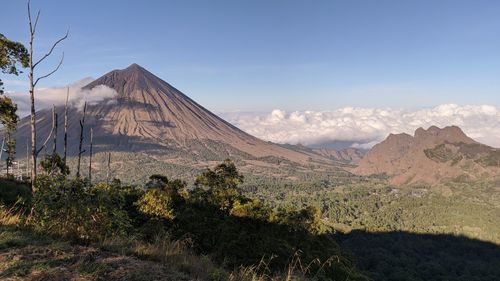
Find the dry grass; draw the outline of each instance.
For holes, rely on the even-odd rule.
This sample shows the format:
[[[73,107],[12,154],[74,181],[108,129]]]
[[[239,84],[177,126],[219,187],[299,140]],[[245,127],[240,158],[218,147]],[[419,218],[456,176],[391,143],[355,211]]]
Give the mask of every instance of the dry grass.
[[[310,276],[314,277],[321,272],[322,272],[323,268],[330,266],[337,258],[333,257],[323,262],[318,259],[304,265],[300,257],[300,252],[296,252],[291,259],[291,260],[283,273],[273,274],[269,267],[269,265],[273,258],[266,259],[262,259],[259,264],[253,266],[241,267],[230,274],[227,280],[232,281],[304,281],[311,280]]]
[[[156,236],[151,242],[146,242],[132,238],[114,238],[106,240],[101,243],[101,248],[125,255],[134,255],[141,259],[154,261],[162,264],[167,270],[173,274],[177,274],[178,280],[211,280],[213,273],[219,271],[208,257],[194,254],[192,250],[192,242],[190,239],[178,240],[174,240],[166,234]]]
[[[0,225],[17,225],[21,224],[22,220],[22,213],[20,212],[16,212],[16,203],[15,205],[9,208],[6,207],[2,205],[0,205]]]
[[[242,266],[232,271],[228,271],[220,268],[213,263],[208,256],[200,256],[193,253],[192,248],[192,242],[190,239],[180,240],[174,240],[167,235],[159,235],[150,243],[130,238],[122,239],[113,238],[103,242],[101,246],[105,249],[125,255],[133,255],[143,259],[159,262],[172,274],[176,273],[178,280],[245,281],[301,281],[312,280],[306,276],[316,275],[313,273],[319,273],[324,267],[328,267],[334,261],[334,257],[324,262],[315,260],[308,264],[303,264],[300,258],[300,252],[298,252],[292,257],[288,266],[280,273],[274,273],[269,266],[273,257],[267,259],[263,258],[257,265],[249,266]],[[315,272],[311,272],[314,267]]]

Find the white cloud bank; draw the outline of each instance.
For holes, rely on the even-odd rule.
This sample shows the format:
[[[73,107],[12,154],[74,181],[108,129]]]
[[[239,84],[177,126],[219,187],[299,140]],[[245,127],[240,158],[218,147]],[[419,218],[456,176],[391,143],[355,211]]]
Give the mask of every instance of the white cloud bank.
[[[427,128],[433,125],[440,127],[455,125],[459,126],[467,135],[480,142],[495,147],[500,147],[500,107],[488,105],[469,105],[461,106],[454,104],[445,104],[433,108],[413,110],[403,109],[381,109],[348,107],[330,111],[302,111],[286,112],[277,108],[270,113],[231,113],[223,114],[224,118],[241,129],[257,137],[270,141],[280,143],[314,145],[339,141],[353,142],[353,146],[368,148],[384,139],[391,133],[400,133],[404,132],[413,135],[414,131],[419,127]]]
[[[91,90],[84,90],[80,89],[94,80],[91,78],[86,78],[69,85],[69,105],[82,109],[85,101],[89,104],[95,104],[99,102],[113,97],[118,94],[114,89],[103,85],[96,86]],[[36,88],[35,93],[36,107],[37,111],[41,109],[52,107],[54,105],[64,105],[66,100],[67,87],[52,87],[50,88]],[[21,117],[28,116],[30,111],[29,92],[19,92],[17,93],[9,93],[9,95],[18,106],[18,115]]]

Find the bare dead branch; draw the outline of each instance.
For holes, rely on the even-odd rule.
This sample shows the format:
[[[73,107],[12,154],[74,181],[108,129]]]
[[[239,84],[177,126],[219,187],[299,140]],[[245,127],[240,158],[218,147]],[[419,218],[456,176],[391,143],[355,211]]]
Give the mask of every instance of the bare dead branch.
[[[53,124],[54,128],[53,141],[53,154],[54,156],[57,152],[57,143],[58,125],[58,115],[56,112],[55,106],[53,106]]]
[[[54,70],[47,74],[36,79],[36,81],[34,83],[35,87],[39,81],[40,80],[48,77],[53,74],[59,69],[63,62],[64,58],[64,51],[61,58],[61,59],[58,64],[56,68]]]
[[[28,0],[27,2],[28,18],[29,25],[30,29],[30,34],[33,35],[32,19],[31,14],[30,2],[32,1]]]
[[[69,87],[67,87],[67,94],[65,106],[64,119],[64,154],[63,161],[66,166],[67,154],[67,145],[68,127],[68,110],[69,92]]]
[[[93,142],[93,129],[91,126],[90,131],[90,140],[89,163],[89,182],[92,183],[92,166]]]
[[[34,25],[33,27],[32,34],[35,34],[39,18],[41,12],[42,11],[38,10]]]
[[[28,0],[27,4],[28,12],[29,25],[30,29],[30,34],[33,36],[35,33],[39,18],[41,12],[38,10],[34,25],[32,24],[31,9],[31,0]]]
[[[68,29],[66,33],[66,34],[54,43],[51,48],[49,52],[47,53],[33,65],[33,68],[35,68],[35,67],[49,56],[50,56],[57,45],[68,37],[69,31]],[[36,21],[35,23],[35,29],[36,27]],[[38,21],[38,18],[37,19]]]
[[[109,183],[110,172],[110,168],[111,164],[110,165],[111,159],[111,153],[108,153],[108,159],[107,168],[106,179],[106,183]]]

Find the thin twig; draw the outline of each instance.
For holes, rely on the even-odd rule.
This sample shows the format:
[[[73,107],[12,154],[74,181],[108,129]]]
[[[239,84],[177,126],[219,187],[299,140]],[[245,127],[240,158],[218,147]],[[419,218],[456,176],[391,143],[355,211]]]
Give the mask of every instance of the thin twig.
[[[35,156],[39,156],[38,155],[45,147],[50,139],[50,138],[52,135],[54,131],[54,123],[52,127],[52,128],[49,134],[46,139],[42,145],[36,152]]]
[[[69,34],[69,30],[67,30],[66,34],[54,43],[51,48],[49,52],[47,53],[33,65],[33,68],[35,68],[35,67],[49,56],[50,56],[53,51],[58,44],[67,38]],[[38,19],[38,15],[35,24],[35,29],[36,27],[37,21]]]

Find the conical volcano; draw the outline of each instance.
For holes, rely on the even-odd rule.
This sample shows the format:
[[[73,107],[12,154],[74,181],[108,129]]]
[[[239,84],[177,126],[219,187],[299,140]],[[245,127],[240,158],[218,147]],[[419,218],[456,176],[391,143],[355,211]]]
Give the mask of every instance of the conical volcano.
[[[84,147],[88,146],[90,127],[94,132],[94,152],[115,152],[140,153],[156,160],[170,163],[187,162],[191,163],[217,161],[227,158],[242,160],[252,164],[264,162],[277,164],[286,162],[306,165],[315,160],[330,164],[330,160],[316,154],[298,150],[289,149],[279,145],[263,141],[244,132],[214,114],[194,101],[177,89],[137,64],[133,64],[125,69],[111,71],[82,88],[92,94],[95,87],[108,87],[116,91],[116,95],[91,103],[87,106],[84,136]],[[79,122],[82,118],[82,108],[77,106],[69,108],[69,130],[68,139],[70,155],[77,155],[80,128]],[[52,126],[52,110],[47,109],[37,112],[37,137],[39,146],[50,133]],[[25,149],[27,140],[30,135],[29,118],[23,118],[16,134],[18,141],[18,151],[22,153]],[[60,106],[56,108],[58,118],[58,151],[61,152],[63,134],[62,125],[64,121],[64,107]],[[51,141],[46,150],[50,152]]]
[[[119,94],[114,98],[116,102],[103,102],[90,108],[90,116],[99,116],[100,126],[109,134],[154,139],[160,142],[167,140],[181,143],[188,139],[196,139],[201,140],[206,139],[231,143],[242,141],[257,141],[257,140],[228,123],[201,106],[172,86],[138,65],[134,64],[123,70],[115,70],[108,73],[84,87],[84,89],[91,89],[100,85],[104,85],[115,90]]]

